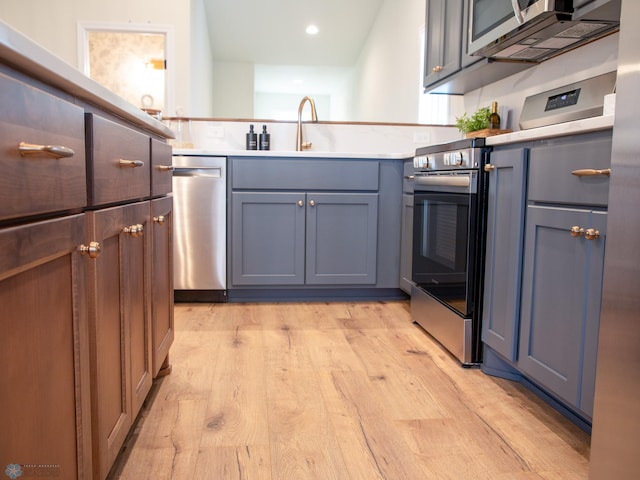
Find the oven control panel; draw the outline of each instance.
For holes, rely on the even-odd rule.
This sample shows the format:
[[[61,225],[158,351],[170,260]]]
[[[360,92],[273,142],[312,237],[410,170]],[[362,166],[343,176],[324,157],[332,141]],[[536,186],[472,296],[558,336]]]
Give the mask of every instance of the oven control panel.
[[[464,169],[477,168],[478,166],[473,154],[473,149],[463,149],[463,150],[443,152],[436,153],[427,155],[428,154],[416,155],[414,158],[414,168],[418,170],[448,170],[458,168]]]

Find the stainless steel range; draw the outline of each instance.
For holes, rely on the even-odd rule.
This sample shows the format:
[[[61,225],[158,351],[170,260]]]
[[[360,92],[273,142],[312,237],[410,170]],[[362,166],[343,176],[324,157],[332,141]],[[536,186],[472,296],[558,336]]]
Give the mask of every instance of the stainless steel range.
[[[477,138],[417,149],[414,159],[414,208],[412,278],[416,285],[412,288],[411,307],[412,318],[445,347],[464,365],[472,365],[481,362],[480,328],[482,311],[482,277],[483,273],[486,213],[486,176],[483,167],[487,161],[489,149],[485,145],[485,139]]]

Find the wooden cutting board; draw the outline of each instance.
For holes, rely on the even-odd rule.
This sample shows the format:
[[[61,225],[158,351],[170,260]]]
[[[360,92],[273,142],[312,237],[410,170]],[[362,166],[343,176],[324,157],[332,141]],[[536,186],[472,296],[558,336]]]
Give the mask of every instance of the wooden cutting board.
[[[511,133],[513,131],[509,129],[483,129],[481,130],[474,131],[465,134],[465,138],[488,137],[501,134]]]

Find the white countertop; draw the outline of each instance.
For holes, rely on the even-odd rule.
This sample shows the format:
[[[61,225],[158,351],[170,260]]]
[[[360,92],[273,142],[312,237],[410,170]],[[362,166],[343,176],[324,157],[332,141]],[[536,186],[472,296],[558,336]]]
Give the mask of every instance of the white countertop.
[[[93,105],[131,122],[136,125],[162,136],[169,138],[174,138],[173,132],[165,125],[88,77],[74,67],[0,20],[0,63],[5,63],[47,84],[57,88]]]
[[[614,122],[614,115],[606,115],[579,120],[526,130],[522,130],[506,134],[497,135],[487,138],[486,144],[492,146],[508,144],[526,141],[543,139],[604,130],[613,128]]]
[[[308,150],[304,151],[287,151],[265,150],[218,150],[196,149],[173,149],[173,155],[196,156],[215,156],[238,157],[277,157],[281,158],[285,157],[298,158],[333,158],[366,159],[386,159],[397,160],[413,158],[415,152],[381,153],[351,152],[337,152]]]

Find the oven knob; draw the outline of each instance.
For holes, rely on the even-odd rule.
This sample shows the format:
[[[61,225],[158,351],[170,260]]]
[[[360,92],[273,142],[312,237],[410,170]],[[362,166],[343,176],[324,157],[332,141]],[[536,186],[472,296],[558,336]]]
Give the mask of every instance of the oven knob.
[[[464,156],[463,152],[456,152],[451,155],[452,164],[456,166],[464,166]]]
[[[426,156],[416,156],[418,157],[414,157],[414,168],[419,169],[424,169],[429,168],[429,158]]]

